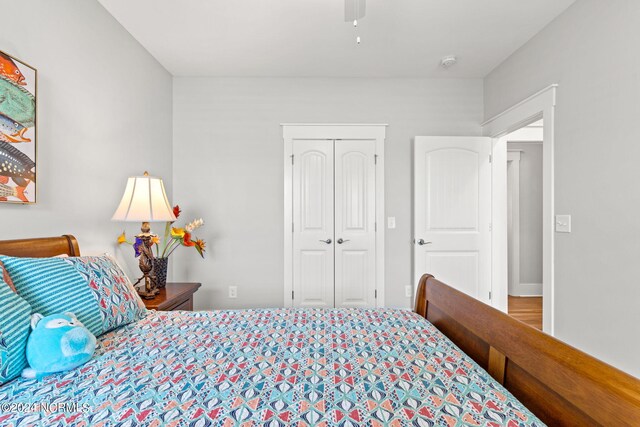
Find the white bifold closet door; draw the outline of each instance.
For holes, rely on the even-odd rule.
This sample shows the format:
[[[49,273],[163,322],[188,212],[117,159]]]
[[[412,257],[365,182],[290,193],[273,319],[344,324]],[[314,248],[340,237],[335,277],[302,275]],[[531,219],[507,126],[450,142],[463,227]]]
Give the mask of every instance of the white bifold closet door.
[[[293,146],[294,161],[293,170],[293,218],[294,222],[293,239],[293,305],[300,307],[375,307],[376,272],[375,229],[375,140],[296,140]]]
[[[376,272],[375,259],[375,193],[375,140],[340,140],[335,142],[335,234],[336,238],[335,253],[335,307],[375,307]]]
[[[293,172],[293,214],[294,224],[293,249],[294,305],[302,307],[334,307],[334,153],[334,142],[326,140],[297,140],[293,146],[294,159]]]

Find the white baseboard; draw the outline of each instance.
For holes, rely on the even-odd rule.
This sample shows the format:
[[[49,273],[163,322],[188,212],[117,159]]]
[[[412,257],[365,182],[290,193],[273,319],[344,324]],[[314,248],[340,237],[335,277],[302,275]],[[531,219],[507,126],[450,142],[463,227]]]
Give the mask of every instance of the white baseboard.
[[[539,297],[543,295],[542,287],[542,283],[521,283],[513,289],[509,291],[509,295],[513,296],[524,297]]]

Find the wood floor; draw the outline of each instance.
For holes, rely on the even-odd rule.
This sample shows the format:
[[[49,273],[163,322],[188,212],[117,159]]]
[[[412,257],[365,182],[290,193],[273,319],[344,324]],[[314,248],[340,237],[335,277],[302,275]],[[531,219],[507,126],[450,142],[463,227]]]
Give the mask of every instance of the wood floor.
[[[523,322],[540,330],[542,330],[542,297],[520,297],[508,296],[508,313],[513,317]]]

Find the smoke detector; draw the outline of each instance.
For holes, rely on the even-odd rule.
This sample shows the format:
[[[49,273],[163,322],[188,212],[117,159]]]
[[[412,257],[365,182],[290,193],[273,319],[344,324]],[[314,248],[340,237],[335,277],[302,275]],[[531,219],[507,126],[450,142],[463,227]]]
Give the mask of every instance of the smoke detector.
[[[451,67],[457,63],[457,59],[456,56],[450,55],[451,56],[446,56],[441,59],[441,67],[445,69],[447,69]]]

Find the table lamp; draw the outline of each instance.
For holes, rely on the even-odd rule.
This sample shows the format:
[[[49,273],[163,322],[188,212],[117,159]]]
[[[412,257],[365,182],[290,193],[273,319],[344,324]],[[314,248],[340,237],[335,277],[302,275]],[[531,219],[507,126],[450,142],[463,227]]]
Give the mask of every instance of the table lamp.
[[[153,271],[153,253],[151,249],[155,235],[151,233],[150,222],[169,222],[177,220],[168,201],[162,179],[158,177],[151,177],[146,171],[143,176],[129,177],[122,199],[112,218],[113,221],[136,222],[142,222],[141,233],[135,236],[143,243],[139,246],[139,266],[143,275],[133,286],[144,280],[144,288],[138,290],[138,294],[144,299],[153,299],[159,292]]]

